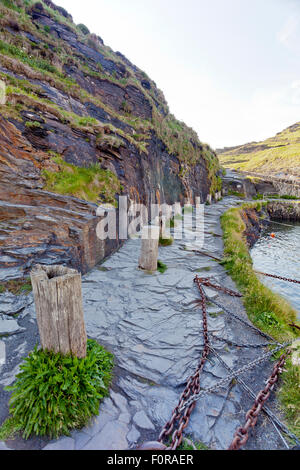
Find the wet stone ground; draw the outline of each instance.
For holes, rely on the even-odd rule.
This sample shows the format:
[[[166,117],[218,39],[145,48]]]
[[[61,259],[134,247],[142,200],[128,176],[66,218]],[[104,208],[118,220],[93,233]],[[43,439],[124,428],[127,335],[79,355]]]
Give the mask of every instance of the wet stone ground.
[[[104,400],[100,406],[99,416],[93,419],[87,427],[55,441],[36,439],[0,442],[0,449],[57,449],[116,450],[133,448],[146,440],[156,440],[162,427],[170,417],[188,377],[193,373],[198,363],[203,345],[201,309],[191,302],[200,297],[193,281],[195,275],[212,276],[222,285],[237,289],[218,262],[190,250],[200,248],[198,243],[187,238],[173,242],[173,246],[160,248],[159,257],[168,267],[165,273],[146,274],[137,268],[140,245],[140,239],[130,240],[104,263],[84,276],[82,285],[86,326],[89,337],[96,339],[114,353],[116,365],[110,397]],[[237,427],[245,422],[245,413],[251,406],[253,401],[238,384],[233,383],[226,388],[202,398],[198,401],[185,435],[214,449],[226,449],[230,443]],[[20,297],[12,303],[9,294],[1,294],[0,333],[5,344],[7,360],[0,368],[0,423],[8,414],[8,393],[2,388],[12,383],[22,358],[39,342],[32,295]],[[248,363],[263,353],[265,349],[234,347],[229,341],[240,344],[261,344],[267,342],[262,336],[229,316],[221,309],[208,303],[208,324],[211,342],[222,358],[231,367],[238,368]],[[218,257],[222,256],[223,243],[221,238],[220,215],[232,205],[238,204],[238,199],[229,197],[215,205],[205,207],[205,242],[202,249]],[[280,449],[285,447],[269,420],[262,414],[245,448],[252,449]],[[201,387],[207,388],[229,374],[212,354],[205,366],[201,378]],[[271,361],[266,361],[253,371],[242,376],[244,380],[256,393],[261,389],[272,368]],[[207,295],[247,320],[241,300],[205,288]],[[267,405],[276,411],[276,403],[272,397]],[[11,316],[14,309],[18,309],[17,319]]]

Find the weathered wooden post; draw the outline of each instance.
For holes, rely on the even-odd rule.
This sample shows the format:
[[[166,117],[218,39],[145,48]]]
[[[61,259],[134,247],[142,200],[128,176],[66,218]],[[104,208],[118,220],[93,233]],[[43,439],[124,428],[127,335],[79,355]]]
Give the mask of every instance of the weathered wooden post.
[[[196,197],[195,199],[195,203],[196,205],[200,205],[201,203],[201,198],[200,197]]]
[[[31,279],[35,303],[37,319],[41,343],[43,349],[50,350],[65,355],[71,353],[79,358],[86,357],[86,350],[87,338],[84,320],[81,285],[81,274],[75,270],[59,265],[48,266],[40,265],[36,265],[31,272]]]
[[[173,207],[174,209],[174,213],[175,217],[177,215],[182,215],[182,208],[180,202],[176,202],[178,203],[175,203]]]
[[[151,271],[156,271],[157,269],[158,252],[159,234],[160,230],[159,226],[144,226],[142,231],[141,246],[141,252],[139,260],[139,267],[144,270]]]

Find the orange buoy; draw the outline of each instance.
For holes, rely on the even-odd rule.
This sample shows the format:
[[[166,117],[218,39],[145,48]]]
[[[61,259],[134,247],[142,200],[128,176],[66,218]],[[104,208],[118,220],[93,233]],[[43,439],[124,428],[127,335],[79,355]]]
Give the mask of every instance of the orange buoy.
[[[269,235],[273,238],[275,238],[275,233],[272,233]]]

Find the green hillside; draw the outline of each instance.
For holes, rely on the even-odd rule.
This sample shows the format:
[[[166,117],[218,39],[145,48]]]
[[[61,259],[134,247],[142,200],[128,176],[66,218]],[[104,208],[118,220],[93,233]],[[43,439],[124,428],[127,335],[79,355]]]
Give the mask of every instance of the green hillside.
[[[217,151],[221,164],[225,167],[243,171],[247,171],[268,174],[272,175],[277,174],[283,174],[287,175],[300,176],[300,121],[279,133],[273,137],[261,142],[255,142],[236,147],[222,149]]]

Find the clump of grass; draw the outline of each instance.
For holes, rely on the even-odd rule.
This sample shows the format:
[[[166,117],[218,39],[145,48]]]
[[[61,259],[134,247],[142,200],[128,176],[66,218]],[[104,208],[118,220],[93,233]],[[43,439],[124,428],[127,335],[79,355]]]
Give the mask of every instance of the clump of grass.
[[[191,206],[184,206],[182,210],[183,213],[192,213],[193,211],[193,207]]]
[[[160,237],[159,238],[159,245],[162,246],[168,246],[172,245],[174,241],[172,237],[167,237],[167,238],[163,236],[162,236]]]
[[[195,270],[195,272],[207,272],[211,271],[212,268],[208,266],[207,267],[203,267]]]
[[[245,198],[246,197],[244,192],[240,192],[232,190],[228,190],[227,195],[230,196],[236,196],[241,198]]]
[[[32,287],[30,278],[22,278],[20,279],[12,280],[0,283],[0,293],[5,293],[3,292],[8,291],[16,295],[26,294],[24,295],[26,295],[32,291]]]
[[[12,417],[8,417],[0,427],[0,441],[4,441],[9,439],[13,439],[15,437],[17,433],[16,426],[16,420]]]
[[[85,35],[91,34],[90,33],[90,32],[88,28],[88,27],[81,23],[77,25],[77,28],[79,28],[81,32]]]
[[[55,437],[63,434],[68,435],[72,429],[83,427],[93,415],[98,414],[100,400],[107,395],[113,366],[113,356],[94,340],[88,340],[86,357],[82,359],[69,355],[65,356],[51,352],[35,349],[25,360],[15,382],[11,387],[7,387],[7,391],[12,391],[10,402],[10,411],[12,418],[2,428],[2,433],[21,432],[23,437],[27,440],[31,435]]]
[[[0,39],[0,52],[11,57],[13,57],[28,65],[34,69],[39,70],[50,72],[59,76],[63,75],[58,71],[59,70],[47,61],[43,59],[39,58],[34,58],[32,57],[21,49],[14,45],[7,43]]]
[[[243,296],[243,300],[248,316],[253,323],[263,331],[269,334],[279,341],[292,340],[296,338],[297,333],[288,325],[293,322],[296,323],[297,314],[295,310],[280,296],[272,291],[260,282],[253,270],[251,257],[248,248],[246,240],[243,235],[246,227],[242,217],[242,212],[251,205],[244,205],[240,208],[236,208],[228,210],[221,218],[221,223],[223,231],[224,243],[224,258],[222,263],[237,285]],[[296,432],[295,423],[297,423],[297,432],[300,437],[300,407],[299,366],[293,366],[290,361],[287,361],[284,372],[282,376],[282,385],[279,392],[279,397],[283,405],[287,420],[292,429]],[[261,202],[251,206],[255,208],[259,211],[261,208]]]
[[[282,407],[285,413],[287,419],[290,424],[290,428],[294,433],[295,435],[300,436],[300,390],[299,392],[300,384],[300,366],[293,366],[289,358],[284,369],[283,378],[283,383],[279,390],[279,399]]]
[[[89,201],[94,202],[100,201],[109,203],[116,204],[115,195],[121,192],[122,188],[118,179],[111,171],[100,168],[99,163],[86,168],[78,167],[74,165],[66,163],[61,157],[55,157],[54,160],[59,166],[59,172],[44,170],[43,175],[45,179],[46,189],[55,193],[72,195],[79,198]]]
[[[252,197],[254,201],[255,200],[262,200],[264,198],[263,194],[259,193],[256,194],[256,195]]]
[[[36,128],[40,128],[42,127],[40,123],[37,121],[27,121],[25,124],[26,127],[29,128],[35,129]]]
[[[166,227],[169,228],[175,228],[175,220],[176,219],[173,218],[169,219],[166,223]]]
[[[208,447],[203,443],[199,441],[194,441],[189,437],[185,438],[183,438],[183,440],[181,444],[178,449],[179,450],[200,450],[198,451],[210,450],[210,448]]]
[[[157,262],[157,270],[161,273],[163,274],[168,268],[166,267],[168,266],[161,261],[159,259]]]

